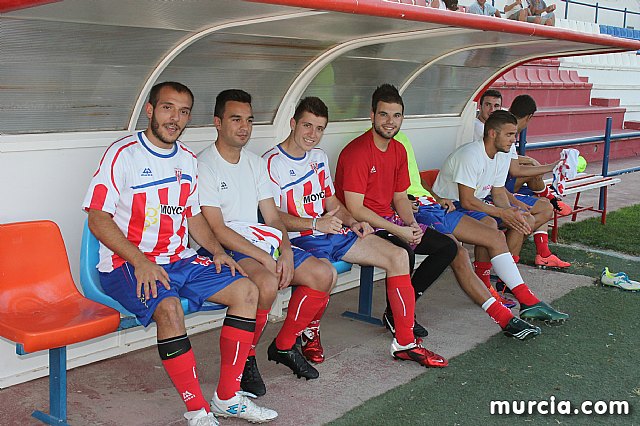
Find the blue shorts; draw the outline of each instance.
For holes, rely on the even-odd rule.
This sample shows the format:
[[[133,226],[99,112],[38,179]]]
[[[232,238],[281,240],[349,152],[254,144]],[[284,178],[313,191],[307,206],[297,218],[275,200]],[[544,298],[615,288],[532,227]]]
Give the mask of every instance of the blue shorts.
[[[540,199],[539,197],[520,194],[521,193],[516,193],[514,194],[513,194],[518,200],[531,207],[533,207]],[[491,203],[493,203],[492,198],[491,196],[486,196],[485,200]]]
[[[294,269],[298,267],[308,258],[312,255],[299,248],[292,245],[293,258],[294,262]],[[243,259],[251,257],[243,253],[236,251],[229,250],[225,250],[228,255],[233,258],[234,261],[238,262]],[[205,257],[212,258],[212,256],[205,248],[201,248],[198,250],[198,254]]]
[[[209,297],[224,289],[238,279],[243,278],[242,274],[231,275],[231,270],[224,265],[221,272],[217,274],[215,266],[210,259],[200,256],[194,256],[166,265],[161,265],[169,275],[170,281],[170,289],[168,290],[161,284],[157,283],[157,298],[151,298],[145,301],[144,295],[139,299],[136,294],[137,282],[134,273],[134,268],[128,262],[108,273],[100,272],[100,282],[105,293],[117,301],[136,316],[140,323],[146,327],[151,321],[158,303],[168,297],[182,297],[188,300],[190,310],[197,311]]]
[[[516,182],[516,177],[514,177],[510,175],[509,174],[505,183],[505,187],[509,192],[514,193],[514,195],[520,194],[529,196],[533,196],[534,192],[527,186],[523,184],[517,192],[514,191]]]
[[[461,213],[479,221],[488,216],[490,215],[486,214],[486,213],[473,210],[468,210],[462,207],[459,201],[454,201],[454,204],[457,212]]]
[[[431,205],[421,205],[417,213],[413,214],[418,222],[428,226],[443,234],[453,234],[454,231],[464,214],[456,210],[448,212],[438,204]]]
[[[355,233],[351,231],[345,234],[327,234],[315,236],[303,236],[292,239],[292,243],[302,248],[307,252],[318,258],[327,258],[331,263],[340,261],[349,250],[356,242],[358,237]]]

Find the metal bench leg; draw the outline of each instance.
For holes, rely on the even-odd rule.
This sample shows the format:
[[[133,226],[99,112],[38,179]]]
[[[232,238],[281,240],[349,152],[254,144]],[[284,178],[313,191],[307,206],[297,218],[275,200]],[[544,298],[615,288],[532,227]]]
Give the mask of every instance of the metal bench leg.
[[[601,211],[602,209],[601,218],[601,224],[604,225],[606,224],[607,207],[608,193],[608,186],[606,186],[602,188],[601,197],[602,202]]]
[[[353,319],[373,324],[382,326],[381,320],[372,316],[373,281],[374,269],[372,266],[361,266],[359,295],[358,310],[357,312],[347,311],[343,312],[342,316]]]
[[[49,369],[50,415],[40,411],[33,411],[32,416],[46,424],[68,426],[66,421],[67,411],[67,372],[66,368],[67,364],[66,347],[49,349]]]
[[[556,243],[557,242],[558,234],[558,213],[554,208],[553,217],[553,221],[551,237],[552,242]]]
[[[577,214],[576,210],[579,209],[579,201],[581,193],[582,192],[577,192],[574,204],[574,210],[573,208],[574,213],[572,215],[571,221],[574,222],[575,222],[577,218]]]

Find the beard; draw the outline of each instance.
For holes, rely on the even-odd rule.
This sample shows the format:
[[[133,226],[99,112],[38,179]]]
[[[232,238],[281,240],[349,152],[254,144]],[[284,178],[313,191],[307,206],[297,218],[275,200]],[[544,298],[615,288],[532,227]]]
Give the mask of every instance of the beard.
[[[373,129],[379,136],[385,139],[390,139],[394,137],[398,133],[400,129],[398,128],[397,128],[393,131],[388,132],[383,129],[381,125],[378,125],[374,123]]]
[[[154,115],[151,120],[151,124],[150,126],[152,134],[162,142],[168,145],[173,145],[178,138],[180,137],[184,130],[184,128],[180,129],[177,133],[175,137],[166,136],[162,135],[160,131],[161,127],[160,123],[159,123]],[[180,128],[179,127],[176,123],[176,127]]]

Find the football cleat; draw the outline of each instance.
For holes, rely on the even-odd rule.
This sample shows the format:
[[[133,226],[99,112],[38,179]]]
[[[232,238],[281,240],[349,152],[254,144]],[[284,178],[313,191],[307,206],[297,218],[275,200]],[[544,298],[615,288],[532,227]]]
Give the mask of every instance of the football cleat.
[[[243,391],[253,394],[259,397],[266,394],[266,387],[264,382],[258,369],[255,356],[249,356],[246,360],[240,384]]]
[[[530,324],[523,320],[514,316],[503,330],[504,334],[509,337],[513,337],[520,340],[526,340],[532,338],[541,334],[541,329],[538,327]]]
[[[492,287],[494,286],[490,286],[488,289],[492,296],[500,303],[509,309],[515,307],[518,303],[502,296]]]
[[[540,255],[536,255],[534,263],[538,267],[543,269],[550,268],[567,268],[571,266],[571,263],[563,261],[555,255],[551,254],[550,256],[544,258]]]
[[[322,363],[324,360],[324,352],[320,338],[319,327],[308,327],[303,332],[301,336],[301,345],[302,353],[307,360],[316,363]]]
[[[521,303],[520,308],[520,318],[524,320],[536,320],[543,321],[547,323],[554,323],[563,322],[569,319],[569,315],[556,310],[544,302],[541,301],[533,305],[529,306]]]
[[[219,426],[219,423],[215,417],[213,413],[207,413],[205,409],[201,408],[200,410],[190,411],[184,414],[184,418],[188,420],[188,426]]]
[[[559,198],[555,197],[551,199],[550,198],[551,205],[552,204],[554,209],[558,214],[560,216],[567,216],[571,214],[572,214],[573,210],[569,205],[563,202],[559,200]]]
[[[502,294],[506,293],[513,294],[511,290],[504,282],[499,279],[498,280],[495,285],[496,290],[500,293]]]
[[[212,412],[215,416],[224,418],[231,417],[242,419],[252,423],[263,423],[271,421],[278,417],[278,413],[276,411],[256,405],[249,397],[242,392],[238,392],[231,398],[227,400],[220,400],[216,391],[211,401],[211,408]]]
[[[423,366],[440,368],[448,366],[448,361],[441,356],[425,348],[420,344],[413,342],[405,346],[400,345],[394,337],[392,342],[390,351],[392,356],[396,359],[403,360],[411,360],[416,362]]]
[[[267,352],[269,361],[273,361],[277,364],[281,363],[289,367],[298,378],[315,379],[319,377],[319,372],[310,364],[308,362],[295,345],[290,350],[281,350],[277,348],[274,340],[269,347]]]
[[[391,311],[387,309],[383,314],[382,322],[385,326],[392,334],[395,338],[395,325],[393,315]],[[415,338],[423,338],[428,336],[428,330],[424,327],[418,323],[414,315],[414,325],[413,330]]]
[[[629,279],[626,273],[622,272],[619,272],[615,274],[609,271],[608,267],[605,267],[602,272],[600,280],[601,284],[605,286],[615,287],[623,290],[630,291],[640,291],[640,282],[634,281]]]

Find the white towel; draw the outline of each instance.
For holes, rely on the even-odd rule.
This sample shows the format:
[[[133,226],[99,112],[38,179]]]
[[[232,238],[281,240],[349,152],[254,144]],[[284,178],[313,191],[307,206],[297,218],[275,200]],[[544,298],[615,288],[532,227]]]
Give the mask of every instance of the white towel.
[[[282,239],[282,234],[278,229],[257,223],[250,223],[233,221],[231,222],[226,222],[225,224],[239,234],[256,246],[268,253],[275,258],[276,251],[280,246]]]
[[[553,170],[553,178],[551,186],[559,196],[563,196],[564,192],[565,181],[576,177],[579,152],[577,149],[569,148],[571,149],[563,149],[560,156],[560,161]]]

